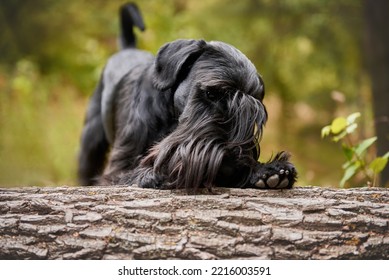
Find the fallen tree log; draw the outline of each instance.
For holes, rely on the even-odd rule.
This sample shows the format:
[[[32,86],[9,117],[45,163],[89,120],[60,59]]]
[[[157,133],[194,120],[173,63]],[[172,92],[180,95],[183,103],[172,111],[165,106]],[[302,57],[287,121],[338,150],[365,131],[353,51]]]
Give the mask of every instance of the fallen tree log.
[[[389,259],[389,189],[368,188],[344,190],[310,187],[279,191],[244,189],[216,189],[214,194],[187,195],[179,191],[141,189],[136,187],[113,186],[109,187],[58,187],[0,188],[0,259],[214,259],[260,258],[265,259]]]

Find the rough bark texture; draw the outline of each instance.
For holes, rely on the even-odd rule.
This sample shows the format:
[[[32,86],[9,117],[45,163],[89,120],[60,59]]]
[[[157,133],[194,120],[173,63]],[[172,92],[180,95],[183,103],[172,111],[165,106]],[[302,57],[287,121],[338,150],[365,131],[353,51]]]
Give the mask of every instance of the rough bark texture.
[[[187,195],[178,191],[161,191],[119,186],[106,187],[63,187],[0,189],[0,259],[164,259],[168,258],[191,259],[235,259],[239,258],[284,259],[389,259],[389,190],[371,188],[340,190],[311,187],[280,191],[227,189],[214,190],[215,194]]]

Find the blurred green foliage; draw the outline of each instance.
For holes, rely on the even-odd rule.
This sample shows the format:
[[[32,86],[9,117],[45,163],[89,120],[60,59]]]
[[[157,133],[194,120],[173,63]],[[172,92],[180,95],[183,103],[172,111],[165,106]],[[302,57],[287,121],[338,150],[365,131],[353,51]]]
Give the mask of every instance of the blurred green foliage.
[[[377,176],[384,170],[389,158],[389,151],[381,157],[375,157],[371,159],[371,154],[368,153],[368,149],[376,142],[377,138],[376,136],[363,140],[357,139],[356,141],[353,137],[358,127],[357,119],[358,119],[362,116],[358,111],[346,117],[338,117],[333,120],[330,125],[328,125],[322,128],[321,133],[322,138],[330,137],[333,142],[342,142],[342,149],[347,161],[342,166],[344,172],[343,177],[338,185],[343,188],[354,177],[364,178],[365,182],[365,185],[369,185],[373,187],[377,187]]]
[[[341,151],[329,144],[320,141],[320,129],[337,114],[357,110],[363,113],[368,122],[371,115],[369,82],[365,73],[361,51],[363,35],[362,22],[362,3],[356,0],[244,0],[240,1],[226,0],[148,0],[136,2],[142,11],[147,28],[146,33],[138,33],[139,47],[155,53],[162,44],[180,38],[200,38],[224,41],[237,47],[252,60],[265,80],[267,92],[265,100],[270,117],[263,139],[264,160],[280,149],[291,150],[300,173],[300,184],[336,185],[341,172],[338,168],[342,161]],[[92,93],[107,58],[117,50],[118,18],[118,8],[124,1],[80,0],[1,0],[0,5],[0,111],[0,185],[28,185],[77,184],[75,175],[78,144],[88,97]],[[372,133],[370,126],[361,123],[362,133],[368,135]]]

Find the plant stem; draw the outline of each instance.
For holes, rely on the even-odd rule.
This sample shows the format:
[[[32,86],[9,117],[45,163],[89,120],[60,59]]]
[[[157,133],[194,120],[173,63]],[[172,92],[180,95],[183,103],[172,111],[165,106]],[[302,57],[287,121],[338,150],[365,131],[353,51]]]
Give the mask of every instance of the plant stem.
[[[362,172],[363,172],[365,176],[368,181],[372,181],[372,179],[368,172],[368,170],[366,168],[366,163],[358,154],[354,152],[354,156],[356,157],[357,161],[359,161],[361,164]],[[345,138],[347,143],[345,144],[348,145],[351,149],[353,146],[353,144],[351,140],[349,135],[347,134]],[[373,182],[373,187],[375,184],[375,177],[374,175]],[[353,149],[352,149],[353,151],[355,150]]]
[[[373,182],[372,187],[375,187],[376,180],[377,174],[374,174],[373,178]]]

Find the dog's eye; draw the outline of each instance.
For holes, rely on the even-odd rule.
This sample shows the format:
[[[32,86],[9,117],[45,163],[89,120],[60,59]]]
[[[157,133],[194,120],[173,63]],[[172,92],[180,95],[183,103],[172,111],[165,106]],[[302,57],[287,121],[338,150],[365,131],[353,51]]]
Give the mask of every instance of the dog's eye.
[[[212,101],[216,101],[218,98],[218,94],[211,90],[206,90],[205,93],[207,98]]]
[[[223,96],[223,92],[219,89],[215,87],[208,87],[203,90],[204,97],[208,100],[214,102],[219,101]]]

